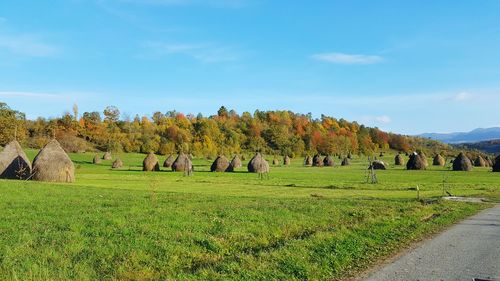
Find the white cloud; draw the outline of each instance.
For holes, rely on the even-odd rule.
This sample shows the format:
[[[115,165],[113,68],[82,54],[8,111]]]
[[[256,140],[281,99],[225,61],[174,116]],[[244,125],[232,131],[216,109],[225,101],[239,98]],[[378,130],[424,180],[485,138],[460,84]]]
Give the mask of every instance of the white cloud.
[[[373,119],[376,119],[374,120],[380,123],[387,124],[391,122],[391,118],[390,117],[386,115],[381,115],[383,116],[377,116]]]
[[[383,58],[380,56],[372,55],[350,54],[340,53],[335,52],[331,53],[323,53],[311,55],[313,59],[326,62],[338,64],[374,64],[383,61]]]
[[[52,57],[58,54],[60,50],[59,48],[53,45],[43,42],[40,36],[28,34],[13,35],[11,34],[0,34],[0,54],[2,51],[17,55],[32,57]]]
[[[215,44],[175,44],[152,41],[144,42],[143,46],[149,50],[154,56],[182,55],[187,56],[204,63],[213,63],[235,61],[239,59],[240,55],[232,47],[222,46]]]
[[[470,93],[466,92],[461,92],[451,97],[451,99],[455,101],[460,102],[468,100],[469,100],[474,96]]]

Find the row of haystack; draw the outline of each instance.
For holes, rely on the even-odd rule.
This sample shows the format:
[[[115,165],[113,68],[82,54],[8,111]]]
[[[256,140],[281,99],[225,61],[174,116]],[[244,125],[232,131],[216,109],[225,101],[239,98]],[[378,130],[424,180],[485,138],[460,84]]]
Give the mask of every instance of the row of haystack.
[[[184,153],[181,153],[174,159],[172,155],[169,155],[166,159],[163,164],[164,167],[170,168],[174,171],[183,172],[193,172],[193,165],[191,160],[189,156]],[[160,165],[158,159],[154,153],[149,153],[143,161],[143,171],[160,171]]]
[[[317,154],[312,157],[309,155],[306,156],[304,160],[304,165],[309,166],[318,167],[327,166],[331,167],[335,165],[333,157],[328,155],[323,158],[318,154]],[[341,164],[342,166],[346,166],[350,165],[350,157],[346,157],[342,159]]]
[[[224,155],[219,155],[212,164],[210,170],[213,172],[234,172],[238,168],[242,167],[242,163],[238,155],[234,156],[230,162]],[[247,166],[247,171],[254,173],[268,173],[270,168],[268,163],[260,153],[256,153],[254,157],[250,160]]]
[[[480,167],[488,167],[493,166],[493,162],[488,157],[486,160],[480,156],[477,156],[475,160],[473,161],[467,157],[464,153],[460,153],[452,162],[452,169],[455,171],[471,171],[473,166]],[[408,162],[406,164],[407,170],[425,170],[428,166],[427,158],[424,153],[420,152],[420,153],[415,152],[411,154],[410,153]],[[446,162],[445,158],[439,154],[438,154],[433,157],[432,162],[434,166],[445,166]],[[402,154],[395,155],[395,165],[404,165],[404,160]]]
[[[0,178],[9,179],[16,179],[25,180],[30,179],[39,181],[58,182],[75,182],[75,168],[73,163],[66,153],[62,148],[57,140],[53,139],[41,149],[34,159],[32,165],[18,142],[14,141],[10,142],[0,154]]]

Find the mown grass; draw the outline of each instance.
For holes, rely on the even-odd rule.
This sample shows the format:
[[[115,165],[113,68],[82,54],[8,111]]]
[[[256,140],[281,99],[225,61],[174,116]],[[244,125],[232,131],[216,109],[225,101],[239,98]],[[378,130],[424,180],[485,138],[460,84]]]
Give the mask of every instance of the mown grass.
[[[375,185],[365,183],[366,164],[364,159],[355,159],[351,167],[302,168],[301,159],[295,159],[290,167],[272,167],[269,179],[261,180],[254,174],[246,173],[244,168],[235,173],[208,173],[210,161],[195,159],[195,173],[191,178],[169,171],[142,173],[140,167],[144,154],[120,154],[126,166],[119,170],[110,170],[111,160],[95,166],[91,164],[92,154],[71,154],[77,166],[77,182],[73,184],[60,184],[33,182],[0,181],[0,279],[35,280],[317,280],[340,279],[364,269],[378,259],[394,252],[406,245],[474,213],[489,205],[438,201],[428,205],[417,201],[415,187],[419,186],[421,199],[437,198],[442,195],[444,178],[446,190],[456,195],[485,197],[494,202],[500,201],[500,177],[484,168],[467,173],[432,167],[426,171],[406,171],[400,166],[376,172],[380,183]],[[31,158],[35,151],[28,151]]]

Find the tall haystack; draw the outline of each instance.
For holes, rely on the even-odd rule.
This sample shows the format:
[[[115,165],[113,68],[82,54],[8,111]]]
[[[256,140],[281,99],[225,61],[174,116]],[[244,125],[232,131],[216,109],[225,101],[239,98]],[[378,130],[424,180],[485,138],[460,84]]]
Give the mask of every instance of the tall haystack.
[[[189,158],[189,156],[181,152],[177,157],[173,163],[171,167],[172,169],[172,171],[181,172],[189,172],[193,170],[193,167],[192,162]]]
[[[479,155],[478,155],[474,161],[474,166],[477,167],[486,167],[487,165],[485,160]]]
[[[318,154],[317,154],[313,157],[312,162],[312,166],[318,167],[322,167],[323,166],[323,162],[320,155]]]
[[[401,154],[397,154],[395,157],[395,165],[399,166],[403,166],[404,164],[404,159],[402,155]]]
[[[487,167],[491,167],[493,166],[493,162],[491,158],[489,157],[491,156],[486,156],[484,160],[485,160]]]
[[[281,164],[280,163],[279,159],[275,158],[274,157],[272,164],[273,162],[273,166],[277,166]]]
[[[256,153],[255,155],[250,161],[247,166],[248,171],[252,173],[268,173],[269,171],[269,166],[268,162],[264,159],[260,153]]]
[[[0,152],[0,178],[5,179],[20,179],[24,180],[29,178],[31,174],[32,168],[31,164],[29,160],[18,142],[14,140],[7,144],[2,152]]]
[[[455,159],[453,163],[453,170],[456,171],[471,171],[472,169],[472,164],[469,158],[465,156],[465,154],[461,152]]]
[[[235,155],[231,161],[230,166],[234,169],[242,167],[242,163],[239,157],[237,156],[239,155]]]
[[[155,154],[151,152],[152,153],[149,153],[143,161],[143,171],[160,171],[160,166],[158,160],[158,159]]]
[[[500,155],[498,155],[493,162],[494,162],[492,166],[493,167],[492,171],[495,172],[500,172]]]
[[[374,160],[376,161],[372,161],[372,162],[368,169],[372,169],[372,166],[374,170],[386,170],[387,168],[387,166],[383,161],[379,160]]]
[[[323,160],[324,167],[325,166],[334,166],[334,162],[333,157],[329,156],[326,156]]]
[[[229,161],[225,156],[221,155],[219,156],[218,156],[212,164],[210,169],[212,173],[213,172],[226,172],[228,169],[230,165]]]
[[[105,153],[102,157],[103,160],[112,160],[112,157],[111,152],[105,152]]]
[[[425,170],[427,166],[421,155],[415,152],[411,154],[410,153],[409,159],[406,165],[408,171],[409,170]]]
[[[53,182],[75,182],[75,168],[73,162],[62,148],[57,140],[53,139],[40,150],[33,162],[32,178],[33,180]]]
[[[290,165],[291,160],[289,156],[287,155],[286,154],[283,158],[283,165],[287,166]]]
[[[418,153],[421,159],[422,163],[423,163],[425,168],[427,168],[429,166],[426,154],[422,151],[421,151]]]
[[[163,164],[163,167],[168,168],[170,168],[175,160],[176,159],[172,156],[174,155],[169,155],[165,160]]]
[[[117,158],[112,164],[112,168],[115,169],[122,168],[123,166],[123,161],[121,159]]]
[[[228,172],[234,172],[235,170],[236,169],[242,167],[242,164],[240,158],[239,159],[238,155],[235,155],[229,164],[229,165],[226,170]]]
[[[436,154],[433,159],[433,165],[436,166],[444,166],[446,164],[446,160],[439,154]]]
[[[349,166],[350,164],[350,159],[347,157],[343,159],[341,163],[341,166]]]
[[[93,159],[93,164],[100,164],[101,162],[101,158],[97,155],[95,155]]]

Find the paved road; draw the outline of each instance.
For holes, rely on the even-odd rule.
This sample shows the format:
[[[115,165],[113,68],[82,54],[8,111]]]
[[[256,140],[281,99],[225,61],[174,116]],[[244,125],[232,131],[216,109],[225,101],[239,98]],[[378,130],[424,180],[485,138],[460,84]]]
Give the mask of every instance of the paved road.
[[[398,258],[394,261],[370,274],[363,281],[378,281],[403,280],[408,281],[419,280],[423,281],[444,280],[451,280],[455,281],[464,280],[470,281],[474,278],[482,278],[486,280],[500,280],[500,205],[486,210],[456,225],[434,238],[424,242],[412,250]]]

